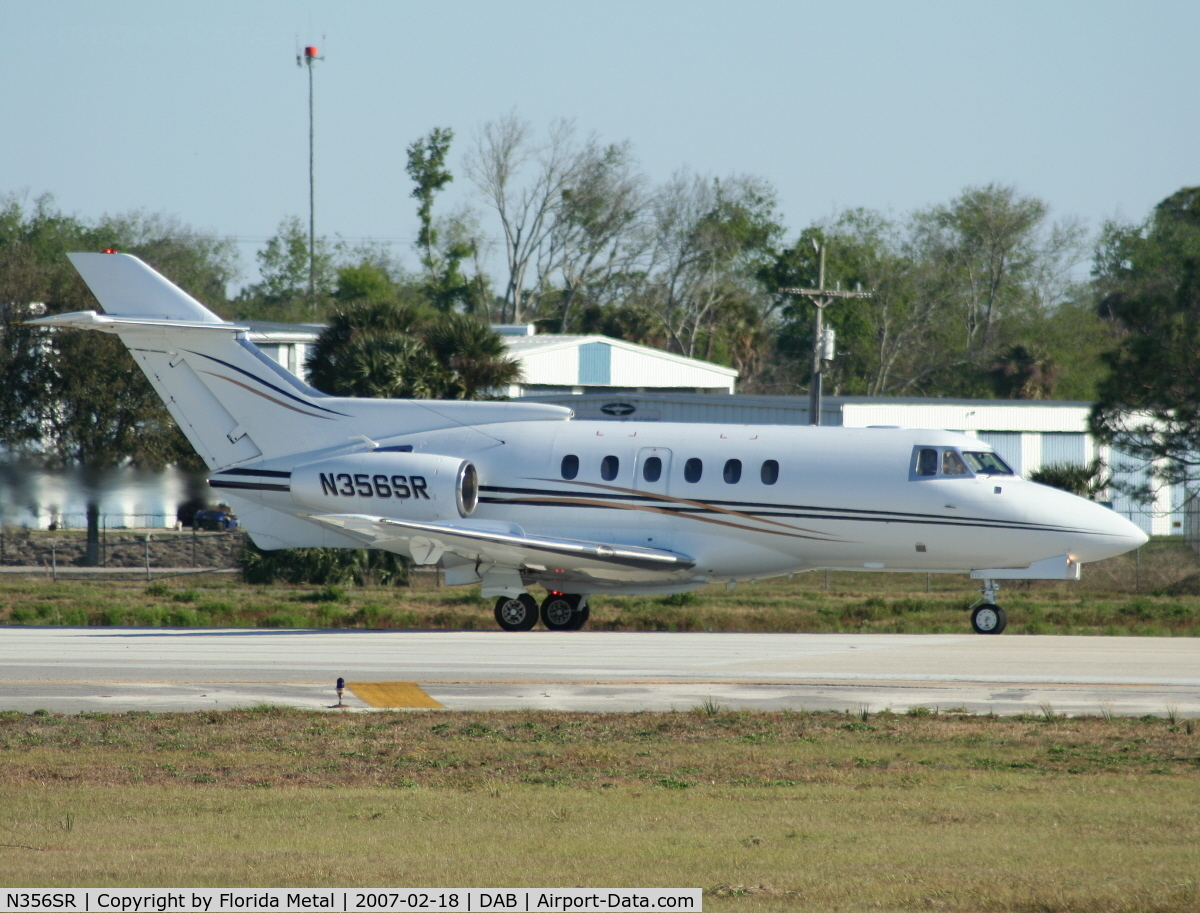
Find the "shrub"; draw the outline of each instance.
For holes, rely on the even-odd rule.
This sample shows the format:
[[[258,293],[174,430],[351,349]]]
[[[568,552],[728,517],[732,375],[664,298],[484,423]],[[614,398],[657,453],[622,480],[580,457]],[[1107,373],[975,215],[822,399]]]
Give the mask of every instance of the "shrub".
[[[408,584],[408,561],[401,556],[388,552],[364,549],[326,549],[320,548],[286,549],[266,551],[248,543],[239,557],[243,578],[250,584],[269,584],[279,581],[295,584],[315,584],[328,586],[363,585],[373,584],[402,586]]]
[[[263,627],[276,628],[302,628],[307,626],[303,617],[299,615],[285,610],[275,612],[263,619],[261,623]]]

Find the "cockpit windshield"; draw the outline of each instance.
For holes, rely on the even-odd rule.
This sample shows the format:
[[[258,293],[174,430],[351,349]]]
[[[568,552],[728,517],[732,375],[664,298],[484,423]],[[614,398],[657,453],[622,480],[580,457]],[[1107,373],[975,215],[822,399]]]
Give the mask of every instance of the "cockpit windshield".
[[[915,460],[910,466],[910,478],[914,479],[938,477],[943,478],[972,478],[978,476],[1014,475],[1012,470],[996,453],[985,451],[962,451],[948,447],[917,447],[915,451]]]
[[[962,460],[954,450],[946,450],[943,452],[942,467],[942,473],[946,476],[963,476],[967,475],[967,469]]]
[[[1014,475],[1012,469],[1006,465],[1002,459],[992,452],[963,452],[962,456],[972,471],[977,474],[990,475]]]

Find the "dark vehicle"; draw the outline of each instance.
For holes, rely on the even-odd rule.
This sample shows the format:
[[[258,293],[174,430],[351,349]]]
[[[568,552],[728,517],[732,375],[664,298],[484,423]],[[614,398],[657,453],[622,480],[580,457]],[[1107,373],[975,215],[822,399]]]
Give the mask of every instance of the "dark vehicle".
[[[198,530],[221,531],[227,531],[237,528],[237,517],[228,511],[220,509],[205,509],[196,511],[193,520],[193,527]]]

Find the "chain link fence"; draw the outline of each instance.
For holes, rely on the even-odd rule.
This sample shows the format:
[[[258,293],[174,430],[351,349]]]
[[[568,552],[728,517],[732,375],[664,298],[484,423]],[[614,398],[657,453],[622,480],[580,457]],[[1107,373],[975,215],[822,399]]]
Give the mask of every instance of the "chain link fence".
[[[1184,514],[1184,540],[1196,553],[1200,555],[1200,491],[1188,491],[1183,508]]]

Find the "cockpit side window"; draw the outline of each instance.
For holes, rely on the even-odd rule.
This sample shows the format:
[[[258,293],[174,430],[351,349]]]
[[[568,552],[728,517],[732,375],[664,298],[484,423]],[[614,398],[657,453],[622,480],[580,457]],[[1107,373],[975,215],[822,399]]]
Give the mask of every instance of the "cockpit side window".
[[[961,476],[967,474],[967,469],[963,461],[955,451],[951,450],[944,450],[942,457],[942,473],[946,476]]]
[[[962,455],[969,467],[974,473],[986,475],[1014,475],[1013,471],[999,456],[992,452],[968,452],[964,451]]]
[[[932,448],[921,448],[917,453],[915,473],[920,476],[936,476],[938,468],[938,451]]]

